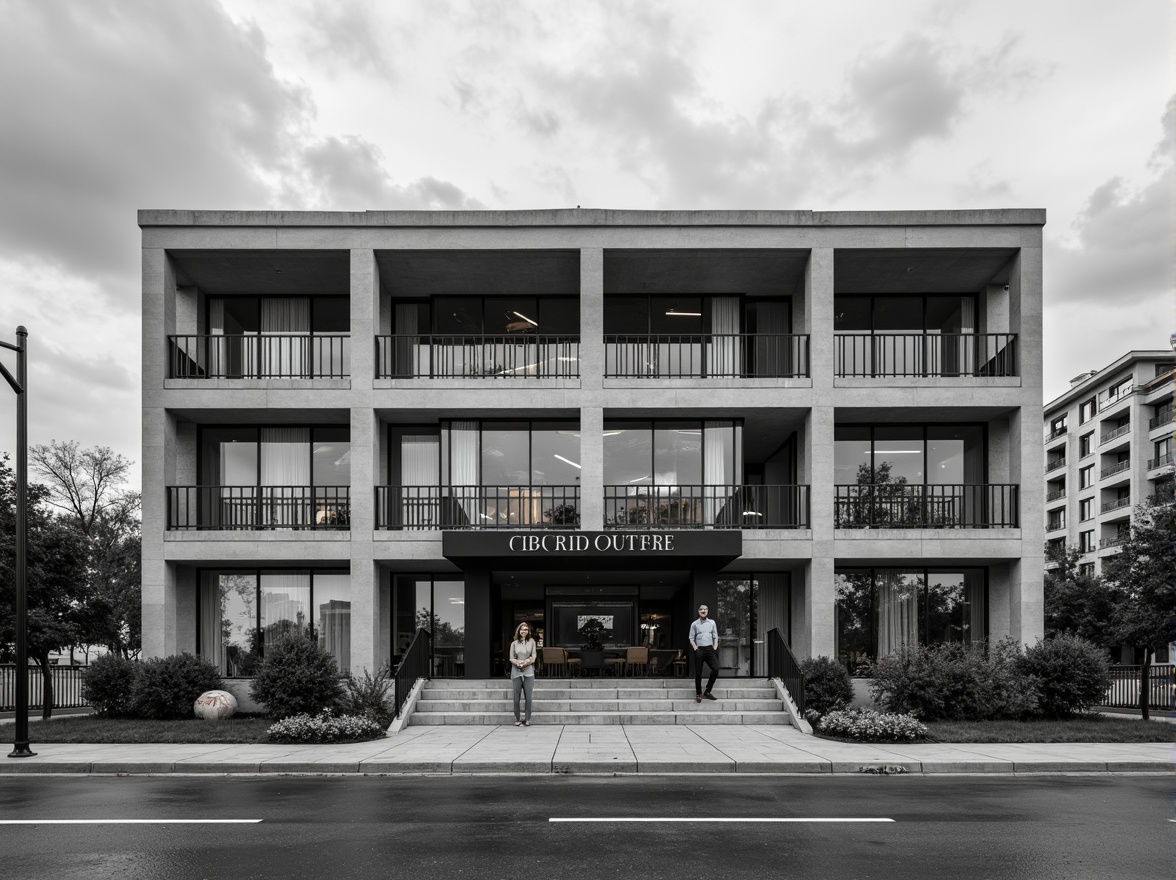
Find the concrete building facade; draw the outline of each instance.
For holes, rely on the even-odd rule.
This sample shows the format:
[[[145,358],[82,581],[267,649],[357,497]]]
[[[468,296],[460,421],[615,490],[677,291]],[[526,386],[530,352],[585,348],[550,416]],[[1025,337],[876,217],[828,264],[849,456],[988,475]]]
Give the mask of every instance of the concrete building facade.
[[[719,211],[651,212],[579,210],[367,213],[143,211],[143,638],[146,657],[192,650],[213,659],[229,677],[248,677],[268,640],[291,628],[312,628],[343,666],[358,671],[396,660],[420,626],[431,630],[436,675],[477,677],[500,674],[502,649],[519,620],[532,622],[547,645],[581,649],[588,629],[599,629],[607,652],[641,644],[668,663],[683,646],[698,603],[709,604],[720,626],[723,675],[763,675],[768,640],[781,637],[798,657],[830,655],[853,668],[911,641],[965,641],[1009,635],[1029,643],[1041,635],[1044,544],[1041,414],[1042,210],[887,212]]]

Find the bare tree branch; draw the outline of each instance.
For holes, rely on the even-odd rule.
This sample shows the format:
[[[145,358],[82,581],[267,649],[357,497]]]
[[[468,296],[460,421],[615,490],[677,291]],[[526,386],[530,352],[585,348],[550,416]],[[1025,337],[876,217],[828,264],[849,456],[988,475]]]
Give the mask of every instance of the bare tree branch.
[[[121,505],[127,504],[126,493],[119,492],[118,487],[125,482],[131,462],[107,447],[80,448],[77,441],[53,441],[47,445],[34,445],[28,450],[34,471],[45,481],[50,493],[49,502],[70,516],[84,533],[89,535],[98,519],[108,512],[113,512]]]

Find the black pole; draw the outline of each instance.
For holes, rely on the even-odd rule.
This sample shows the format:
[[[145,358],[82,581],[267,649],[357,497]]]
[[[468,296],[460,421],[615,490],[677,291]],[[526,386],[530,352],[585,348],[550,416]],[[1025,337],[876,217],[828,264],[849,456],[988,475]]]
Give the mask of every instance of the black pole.
[[[27,623],[27,388],[27,329],[20,325],[16,330],[17,340],[17,474],[15,565],[16,645],[16,704],[14,749],[7,757],[14,758],[35,756],[29,746],[28,711],[29,691],[28,678]]]

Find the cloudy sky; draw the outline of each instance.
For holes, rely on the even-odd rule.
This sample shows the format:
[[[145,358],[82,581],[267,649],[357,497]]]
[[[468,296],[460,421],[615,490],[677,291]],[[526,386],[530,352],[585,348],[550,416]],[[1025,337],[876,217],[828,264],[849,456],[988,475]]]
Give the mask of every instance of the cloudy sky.
[[[1129,349],[1165,349],[1176,321],[1173,275],[1174,154],[1173,5],[1163,0],[955,0],[578,2],[399,0],[0,0],[0,338],[12,341],[18,323],[31,332],[31,443],[70,438],[139,458],[139,208],[252,209],[520,209],[576,206],[644,209],[747,208],[842,210],[1038,207],[1047,209],[1045,280],[1045,392],[1052,399],[1081,371],[1104,366]],[[0,449],[12,449],[13,394],[0,400]]]

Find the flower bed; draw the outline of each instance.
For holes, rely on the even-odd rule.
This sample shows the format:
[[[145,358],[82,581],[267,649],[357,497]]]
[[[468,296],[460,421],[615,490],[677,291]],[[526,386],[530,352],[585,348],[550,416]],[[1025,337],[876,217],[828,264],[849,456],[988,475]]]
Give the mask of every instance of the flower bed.
[[[859,710],[849,709],[830,712],[821,718],[818,728],[819,733],[860,742],[912,742],[927,738],[927,728],[911,715],[882,713],[869,710]]]
[[[359,742],[382,738],[386,735],[384,727],[370,718],[352,715],[335,716],[328,709],[317,715],[297,714],[283,719],[271,725],[267,732],[268,741],[282,743],[330,743]]]

